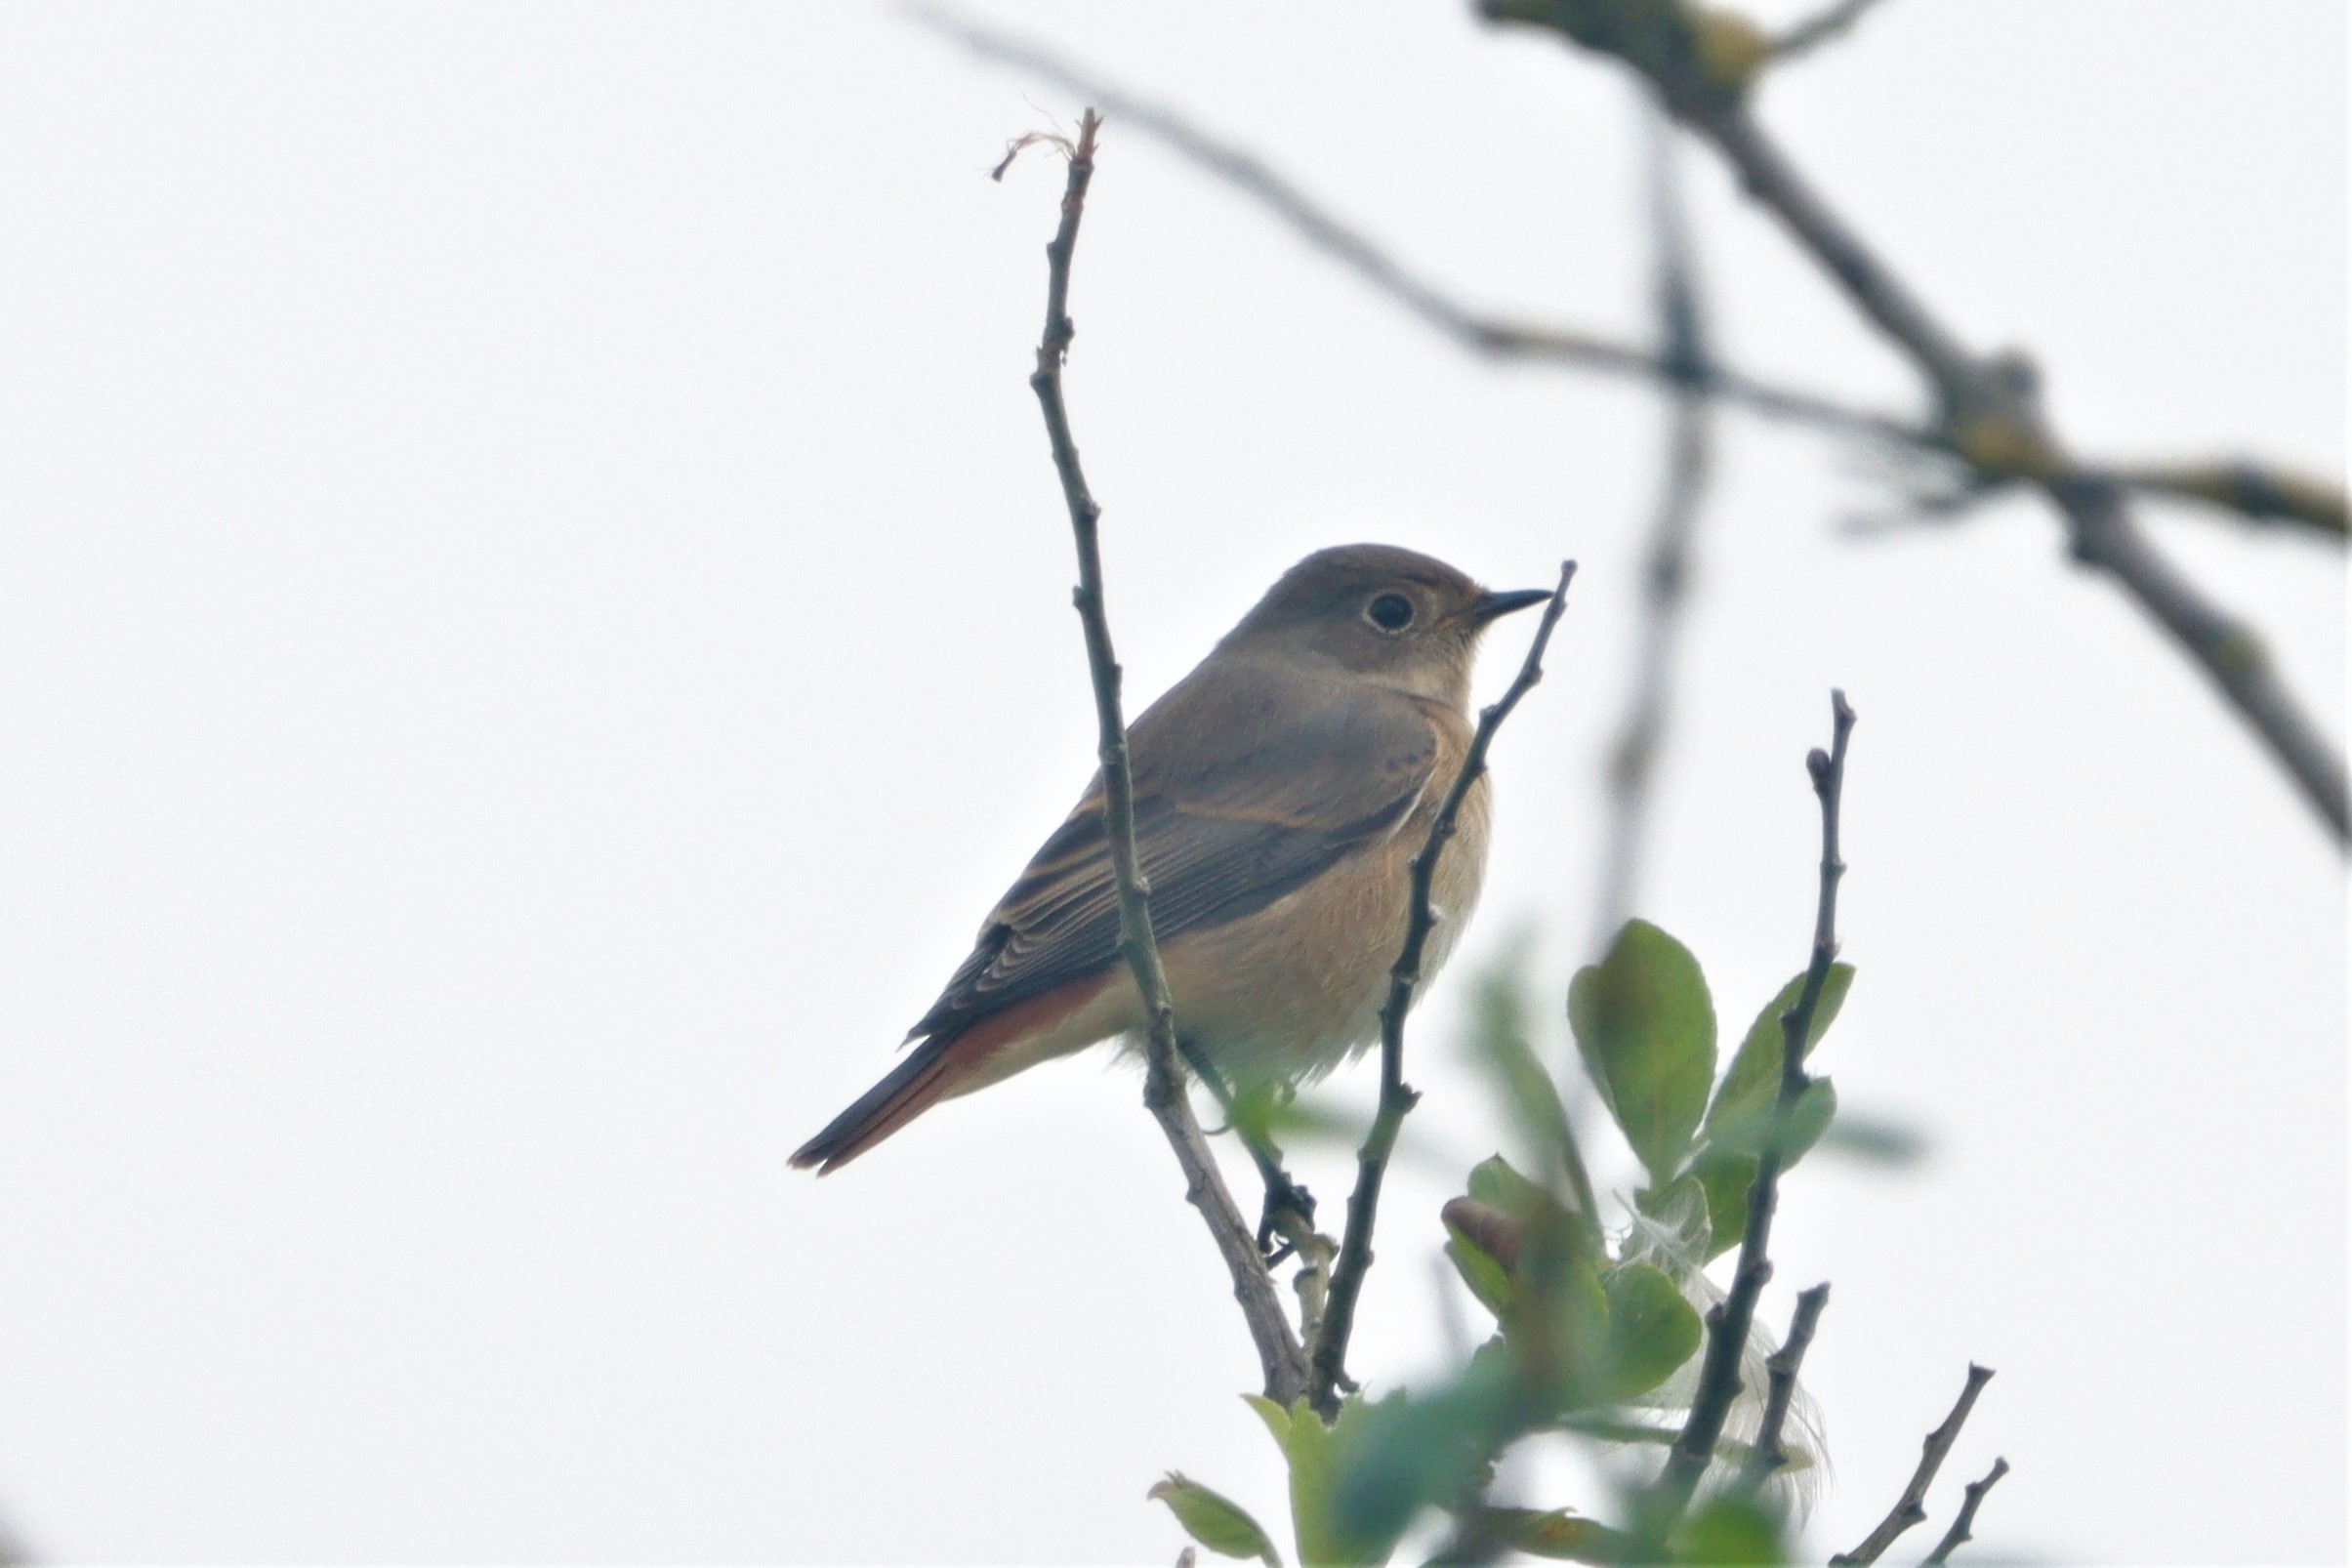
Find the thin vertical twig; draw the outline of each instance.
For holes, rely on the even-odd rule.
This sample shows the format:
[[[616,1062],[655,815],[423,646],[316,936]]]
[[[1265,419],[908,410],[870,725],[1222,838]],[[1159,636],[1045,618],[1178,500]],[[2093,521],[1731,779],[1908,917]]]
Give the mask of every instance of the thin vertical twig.
[[[1779,218],[1795,239],[1839,283],[1855,307],[1913,359],[1938,392],[1956,449],[1985,471],[2002,471],[2037,484],[2065,519],[2074,558],[2107,573],[2208,678],[2330,828],[2340,849],[2352,839],[2344,764],[2282,682],[2257,637],[2211,601],[2158,550],[2132,517],[2120,483],[2069,462],[2034,392],[2033,378],[2011,359],[1974,356],[1814,189],[1740,102],[1694,103],[1687,116],[1731,161],[1746,190]]]
[[[1359,1152],[1357,1180],[1349,1199],[1342,1241],[1310,1359],[1310,1398],[1327,1416],[1338,1409],[1340,1388],[1349,1385],[1343,1367],[1358,1299],[1373,1258],[1372,1239],[1384,1173],[1405,1116],[1419,1097],[1402,1077],[1404,1022],[1419,984],[1426,941],[1435,923],[1431,889],[1437,862],[1454,834],[1461,805],[1483,771],[1494,735],[1518,703],[1542,680],[1544,654],[1563,611],[1577,563],[1566,561],[1519,671],[1502,698],[1483,710],[1462,765],[1437,809],[1424,844],[1411,863],[1406,937],[1391,971],[1387,999],[1381,1011],[1382,1055],[1381,1094],[1374,1122]]]
[[[1737,1480],[1738,1487],[1754,1493],[1788,1463],[1781,1439],[1795,1394],[1798,1374],[1830,1294],[1830,1286],[1824,1282],[1798,1294],[1789,1333],[1782,1346],[1767,1359],[1767,1396],[1760,1427]]]
[[[1068,174],[1057,231],[1048,247],[1049,288],[1045,327],[1030,382],[1040,403],[1074,531],[1081,578],[1073,598],[1083,626],[1098,724],[1098,753],[1104,784],[1106,836],[1119,900],[1121,948],[1135,980],[1148,1018],[1145,1101],[1162,1128],[1187,1178],[1187,1196],[1201,1214],[1229,1272],[1261,1363],[1266,1396],[1287,1405],[1305,1387],[1305,1359],[1252,1233],[1230,1195],[1185,1095],[1177,1052],[1173,1001],[1151,928],[1147,886],[1135,851],[1133,779],[1121,701],[1122,673],[1114,653],[1105,610],[1097,527],[1100,514],[1084,477],[1062,392],[1061,370],[1075,330],[1066,309],[1071,267],[1093,168],[1099,117],[1089,107],[1068,152]]]
[[[1767,1251],[1793,1109],[1811,1081],[1803,1068],[1804,1047],[1836,952],[1836,920],[1837,888],[1845,867],[1839,856],[1839,827],[1844,763],[1855,716],[1840,689],[1832,691],[1833,746],[1809,752],[1805,762],[1820,807],[1822,843],[1816,921],[1810,961],[1798,999],[1781,1017],[1784,1037],[1779,1094],[1750,1191],[1739,1259],[1730,1293],[1708,1313],[1705,1357],[1689,1416],[1644,1504],[1644,1535],[1653,1542],[1662,1541],[1681,1515],[1712,1459],[1734,1397],[1741,1391],[1740,1368],[1757,1301],[1773,1268]]]

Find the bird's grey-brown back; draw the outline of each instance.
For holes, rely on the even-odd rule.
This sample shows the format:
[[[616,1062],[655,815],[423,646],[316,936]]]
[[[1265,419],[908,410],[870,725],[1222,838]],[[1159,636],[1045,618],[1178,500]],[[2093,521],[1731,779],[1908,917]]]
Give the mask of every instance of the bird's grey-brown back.
[[[1391,546],[1355,545],[1318,552],[1289,570],[1206,658],[1130,726],[1137,851],[1182,1036],[1237,1079],[1300,1079],[1320,1074],[1374,1038],[1386,972],[1402,944],[1410,864],[1468,746],[1468,678],[1479,635],[1494,618],[1549,597],[1540,590],[1495,595],[1441,561]],[[900,1066],[794,1158],[829,1169],[856,1155],[938,1099],[970,1092],[1047,1058],[1141,1026],[1141,1004],[1121,956],[1099,776],[983,925],[972,952],[909,1038],[923,1041]],[[1487,832],[1484,780],[1468,796],[1432,889],[1442,918],[1423,966],[1431,974],[1451,948],[1477,895]]]

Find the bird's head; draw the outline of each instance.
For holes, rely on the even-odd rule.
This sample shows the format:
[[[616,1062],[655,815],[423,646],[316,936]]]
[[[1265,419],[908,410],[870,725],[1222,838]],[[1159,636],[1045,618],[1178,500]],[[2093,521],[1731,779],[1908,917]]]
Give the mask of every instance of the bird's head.
[[[1549,599],[1550,590],[1489,591],[1450,565],[1424,555],[1390,546],[1361,544],[1330,548],[1308,556],[1286,572],[1219,645],[1224,650],[1256,656],[1295,655],[1331,661],[1341,668],[1459,708],[1466,708],[1469,673],[1479,636],[1498,617]]]

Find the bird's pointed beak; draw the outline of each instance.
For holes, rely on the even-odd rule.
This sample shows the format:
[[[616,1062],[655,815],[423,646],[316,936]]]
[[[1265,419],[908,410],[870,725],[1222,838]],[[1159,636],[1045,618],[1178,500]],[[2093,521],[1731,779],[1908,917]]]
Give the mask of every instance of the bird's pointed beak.
[[[1473,624],[1483,625],[1503,616],[1548,600],[1554,596],[1549,589],[1530,589],[1517,591],[1484,592],[1469,605],[1467,617]]]

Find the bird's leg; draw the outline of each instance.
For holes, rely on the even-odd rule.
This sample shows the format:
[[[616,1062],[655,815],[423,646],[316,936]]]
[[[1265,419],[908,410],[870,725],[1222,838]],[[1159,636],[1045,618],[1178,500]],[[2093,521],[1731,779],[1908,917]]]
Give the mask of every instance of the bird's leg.
[[[1307,1189],[1291,1176],[1281,1163],[1281,1152],[1259,1128],[1236,1113],[1237,1095],[1192,1040],[1179,1037],[1178,1051],[1223,1110],[1227,1121],[1249,1151],[1264,1184],[1265,1196],[1257,1240],[1261,1253],[1266,1253],[1268,1267],[1281,1263],[1298,1249],[1295,1235],[1276,1248],[1273,1244],[1277,1232],[1288,1234],[1292,1228],[1280,1222],[1286,1216],[1297,1218],[1299,1234],[1312,1234],[1315,1201]]]

